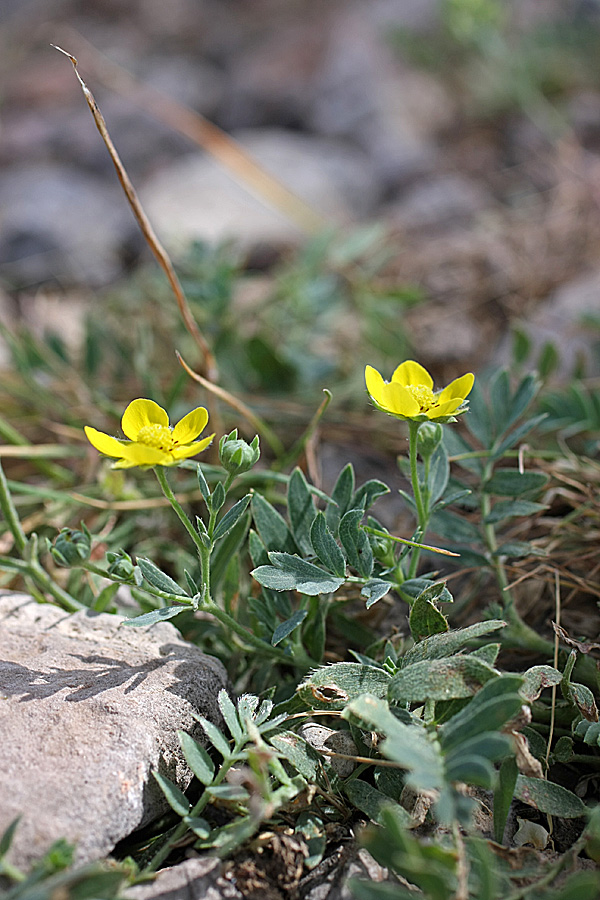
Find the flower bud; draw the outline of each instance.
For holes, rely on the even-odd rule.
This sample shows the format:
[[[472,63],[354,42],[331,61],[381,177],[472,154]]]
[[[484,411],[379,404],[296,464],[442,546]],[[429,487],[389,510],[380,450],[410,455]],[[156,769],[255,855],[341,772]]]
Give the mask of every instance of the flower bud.
[[[135,566],[130,556],[123,550],[116,551],[108,551],[106,554],[106,559],[108,563],[108,574],[123,581],[133,581]]]
[[[74,530],[67,528],[61,529],[50,552],[54,560],[58,565],[66,567],[76,566],[89,559],[91,551],[91,534],[82,522],[82,530]]]
[[[419,453],[422,458],[426,458],[430,457],[441,442],[443,433],[442,425],[438,423],[425,422],[419,428],[417,434],[417,448]]]
[[[246,441],[237,438],[237,429],[234,429],[230,434],[221,438],[219,446],[219,455],[222,466],[231,474],[239,475],[251,469],[256,463],[260,457],[259,438],[257,434],[250,445]]]

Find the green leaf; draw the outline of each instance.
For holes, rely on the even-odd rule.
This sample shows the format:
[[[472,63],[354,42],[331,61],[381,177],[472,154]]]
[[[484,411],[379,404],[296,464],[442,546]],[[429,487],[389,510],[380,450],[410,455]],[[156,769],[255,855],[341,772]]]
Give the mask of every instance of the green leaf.
[[[354,494],[355,479],[354,472],[352,465],[349,462],[340,473],[337,480],[332,493],[331,498],[337,505],[331,504],[328,505],[325,512],[327,523],[334,535],[336,535],[340,519],[347,511],[350,507],[351,501]]]
[[[363,509],[352,509],[345,513],[340,522],[339,529],[339,537],[346,554],[349,564],[362,576],[368,578],[371,574],[374,562],[372,549],[367,534],[360,526],[364,513]]]
[[[436,600],[439,602],[453,602],[453,598],[443,582],[432,582],[429,578],[421,577],[406,580],[401,587],[402,592],[410,598],[417,598],[423,594],[425,599],[431,601]]]
[[[426,700],[446,700],[471,697],[484,684],[491,679],[498,677],[497,672],[481,660],[469,655],[433,660],[426,660],[407,666],[394,675],[389,685],[388,698],[397,702],[410,702]]]
[[[367,694],[363,694],[349,704],[342,713],[342,717],[346,719],[355,718],[367,724],[368,729],[386,735],[380,749],[383,754],[408,770],[407,781],[416,791],[435,790],[440,789],[444,783],[443,761],[437,742],[432,741],[425,730],[416,725],[407,725],[400,721],[389,708],[387,702]]]
[[[521,694],[527,701],[532,702],[538,698],[544,689],[560,683],[562,679],[562,673],[553,667],[544,665],[532,667],[525,672],[523,676],[524,681],[520,691]]]
[[[297,549],[292,536],[284,519],[266,499],[258,492],[253,495],[251,507],[256,528],[264,544],[269,550],[295,553]]]
[[[300,469],[295,468],[289,480],[287,493],[288,509],[292,533],[296,544],[302,555],[307,556],[311,555],[313,551],[311,540],[311,527],[317,514],[311,493],[303,473]]]
[[[491,416],[480,386],[477,379],[469,396],[469,413],[465,418],[465,423],[468,430],[482,445],[486,450],[491,446],[494,434]]]
[[[226,535],[234,526],[245,512],[252,498],[252,494],[248,494],[230,508],[217,525],[213,534],[213,543]]]
[[[518,773],[518,768],[514,756],[507,756],[500,765],[497,784],[494,792],[493,815],[494,837],[497,843],[502,843],[507,820],[514,794]]]
[[[236,744],[241,744],[244,736],[243,731],[238,716],[236,708],[228,693],[225,689],[220,689],[218,696],[218,704],[229,731]]]
[[[288,760],[309,783],[318,783],[323,766],[327,767],[328,763],[324,761],[322,756],[300,736],[290,731],[287,731],[270,737],[269,742],[284,758]]]
[[[217,546],[213,548],[210,561],[210,581],[213,594],[217,592],[223,581],[232,560],[236,557],[246,538],[250,521],[250,514],[242,515]],[[260,538],[253,532],[255,538],[260,543]],[[255,565],[260,563],[253,560]],[[265,551],[265,562],[267,557]]]
[[[477,525],[460,515],[448,509],[436,510],[431,519],[431,530],[454,545],[459,544],[481,544],[481,535]]]
[[[312,523],[310,534],[311,544],[315,554],[328,571],[339,577],[345,578],[346,570],[346,560],[344,554],[338,545],[327,525],[326,517],[323,512],[319,512]]]
[[[230,758],[231,752],[229,742],[217,726],[198,713],[193,712],[192,715],[201,725],[210,742],[225,760]]]
[[[280,624],[274,631],[272,636],[271,643],[274,647],[278,644],[299,626],[304,620],[308,614],[308,610],[302,609],[303,610],[298,610],[286,621]]]
[[[319,709],[342,709],[349,701],[366,693],[379,697],[386,696],[391,677],[386,670],[357,663],[342,662],[318,668],[297,689],[298,696],[310,706]]]
[[[487,494],[516,497],[525,494],[539,491],[547,484],[549,477],[546,473],[538,472],[528,472],[520,473],[516,468],[505,468],[496,470],[488,481],[484,483],[482,488]]]
[[[188,734],[182,731],[178,731],[179,740],[186,760],[191,770],[201,783],[205,785],[212,783],[215,772],[214,764],[207,752],[205,748],[196,741]]]
[[[434,634],[447,632],[449,629],[448,621],[432,602],[425,596],[428,591],[423,591],[414,602],[410,611],[409,622],[411,632],[413,639],[417,642]],[[440,585],[441,589],[445,586]]]
[[[269,566],[261,566],[253,570],[251,574],[259,584],[267,588],[278,591],[295,590],[310,596],[334,592],[344,583],[345,579],[333,576],[322,569],[298,557],[285,553],[269,553],[269,558],[273,565]]]
[[[21,816],[17,816],[8,826],[0,838],[0,859],[7,853],[10,848],[15,832],[20,820]]]
[[[379,822],[382,809],[391,805],[395,807],[399,818],[404,820],[406,827],[411,827],[411,817],[409,813],[383,793],[361,779],[353,779],[344,784],[344,792],[352,804],[374,822]]]
[[[248,800],[250,796],[248,790],[240,785],[229,784],[207,787],[207,793],[216,799],[232,802],[242,802]]]
[[[499,731],[521,711],[523,701],[517,692],[523,682],[519,676],[502,675],[488,681],[467,706],[438,729],[438,735],[445,752],[449,752],[462,743],[467,738],[472,738],[485,732]]]
[[[162,571],[150,560],[143,558],[138,558],[137,563],[146,581],[155,588],[165,593],[187,597],[189,596],[172,578]]]
[[[186,816],[189,812],[191,807],[189,802],[181,790],[167,778],[156,770],[152,770],[154,778],[155,778],[172,809],[181,817]]]
[[[407,666],[426,659],[437,659],[449,656],[455,653],[469,641],[477,638],[506,626],[506,622],[499,620],[487,620],[464,628],[450,631],[444,634],[435,635],[420,642],[408,650],[401,659],[402,665]]]
[[[511,393],[509,376],[506,369],[502,369],[497,371],[491,380],[489,388],[490,394],[490,407],[493,411],[495,428],[498,434],[502,434],[509,426],[509,418],[511,410]]]
[[[467,784],[479,786],[485,789],[490,789],[494,781],[495,771],[493,766],[488,760],[478,756],[470,756],[466,754],[452,764],[446,766],[446,777],[451,782],[463,782]]]
[[[526,558],[531,556],[542,557],[547,556],[546,551],[530,543],[521,541],[511,541],[503,544],[496,549],[493,554],[494,557],[503,557],[516,559],[519,558]]]
[[[165,621],[174,617],[183,611],[191,609],[190,605],[177,605],[179,606],[166,607],[129,619],[125,619],[121,624],[136,627],[144,627],[152,625],[158,622]]]
[[[438,445],[431,458],[430,463],[428,482],[429,500],[429,508],[431,508],[442,496],[448,484],[450,469],[447,450],[443,442]]]
[[[587,815],[588,809],[579,797],[560,785],[546,780],[519,775],[516,782],[515,797],[523,802],[544,813],[564,818],[578,818]]]
[[[563,696],[574,704],[586,720],[594,723],[598,722],[599,716],[593,693],[587,686],[577,683],[569,682],[562,685]]]
[[[547,413],[543,413],[522,423],[505,437],[495,448],[492,457],[494,459],[498,459],[509,449],[522,441],[525,436],[547,418]]]
[[[470,655],[482,660],[492,666],[494,666],[501,648],[501,643],[488,643],[471,652]]]
[[[365,512],[368,511],[375,501],[382,496],[390,492],[389,487],[384,483],[376,479],[371,479],[362,485],[356,492],[352,500],[352,508],[361,509]]]
[[[510,415],[504,427],[507,429],[520,418],[534,398],[539,388],[539,381],[537,377],[534,373],[530,373],[523,378],[511,400],[510,407]]]
[[[387,594],[395,586],[391,583],[380,579],[371,579],[364,584],[360,593],[361,597],[366,598],[366,608],[368,609]]]
[[[548,508],[548,505],[526,500],[502,500],[496,502],[491,511],[483,520],[484,524],[495,524],[513,517],[534,515]]]
[[[197,468],[197,477],[199,488],[206,505],[210,508],[210,501],[211,493],[207,482],[200,465],[198,463]]]

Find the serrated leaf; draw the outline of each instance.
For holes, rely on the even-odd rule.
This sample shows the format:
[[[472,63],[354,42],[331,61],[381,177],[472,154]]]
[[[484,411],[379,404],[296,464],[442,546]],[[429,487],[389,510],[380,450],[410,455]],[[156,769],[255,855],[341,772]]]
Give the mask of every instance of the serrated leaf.
[[[547,484],[549,477],[546,473],[538,472],[526,472],[520,473],[516,468],[505,468],[503,469],[496,469],[491,478],[483,484],[482,489],[487,493],[492,495],[518,497],[525,494],[539,491]]]
[[[313,550],[310,537],[312,524],[317,514],[313,499],[304,475],[300,469],[296,467],[290,477],[288,484],[287,498],[288,504],[288,512],[294,541],[303,556],[311,555]]]
[[[278,644],[298,627],[304,620],[308,614],[308,610],[302,609],[303,610],[298,610],[286,621],[282,623],[274,630],[271,643],[274,647]]]
[[[157,567],[151,560],[143,558],[138,558],[137,563],[146,581],[152,586],[165,593],[188,597],[187,592],[180,587],[173,579]]]
[[[218,704],[226,724],[232,737],[237,744],[241,743],[243,739],[243,731],[238,716],[236,708],[234,704],[226,690],[220,689],[218,696]]]
[[[298,688],[297,693],[300,698],[310,706],[320,709],[341,709],[351,700],[366,693],[379,697],[386,696],[391,676],[383,669],[356,663],[336,663],[316,669]]]
[[[179,606],[166,607],[132,618],[123,620],[122,624],[135,627],[144,627],[152,625],[158,622],[165,621],[172,618],[182,612],[191,608],[189,605],[177,605]]]
[[[426,700],[444,700],[472,697],[479,688],[489,680],[498,676],[495,670],[482,661],[472,656],[456,656],[444,659],[426,660],[407,666],[394,675],[389,685],[388,698],[397,702],[410,702]]]
[[[171,781],[156,770],[152,770],[155,779],[159,785],[167,801],[173,810],[181,817],[186,816],[189,812],[191,805],[181,790]]]
[[[414,640],[418,642],[425,638],[435,634],[447,632],[449,629],[448,621],[445,617],[430,600],[426,598],[427,591],[423,591],[416,599],[411,608],[409,619],[410,630]]]
[[[371,579],[363,585],[360,593],[361,597],[366,598],[366,608],[368,609],[378,601],[387,595],[394,585],[391,583],[381,579]]]
[[[269,558],[273,565],[269,566],[261,566],[250,573],[261,586],[277,591],[294,590],[310,596],[334,592],[344,583],[345,579],[333,576],[319,567],[300,558],[286,553],[269,553]]]
[[[477,638],[506,626],[506,622],[499,620],[489,620],[459,629],[450,631],[444,634],[435,635],[420,642],[408,650],[401,659],[404,667],[426,659],[437,659],[453,655],[470,640]]]
[[[178,731],[179,740],[186,760],[190,768],[194,774],[202,784],[207,785],[213,781],[215,770],[214,764],[204,747],[203,747],[188,734],[182,731]]]
[[[216,541],[224,537],[234,526],[245,512],[252,498],[252,494],[248,494],[230,508],[217,525],[213,534],[213,541]]]
[[[361,779],[354,779],[345,783],[343,788],[344,792],[352,804],[374,822],[380,823],[380,815],[383,808],[391,805],[395,806],[398,817],[403,820],[405,827],[410,827],[412,823],[410,814],[399,805],[394,803],[388,796]]]
[[[585,816],[588,811],[582,800],[570,791],[558,784],[546,780],[518,775],[515,791],[515,797],[523,802],[544,813],[564,818],[577,818]]]
[[[229,759],[231,754],[229,742],[217,726],[198,713],[193,712],[192,715],[201,725],[206,735],[211,743],[224,759]]]
[[[252,498],[251,507],[256,528],[264,545],[271,551],[279,551],[295,553],[297,549],[290,531],[284,519],[274,507],[259,493],[255,493]]]
[[[338,545],[327,525],[326,517],[323,512],[319,512],[313,521],[310,531],[310,541],[315,554],[328,571],[339,577],[345,578],[346,568],[346,560],[344,554]]]

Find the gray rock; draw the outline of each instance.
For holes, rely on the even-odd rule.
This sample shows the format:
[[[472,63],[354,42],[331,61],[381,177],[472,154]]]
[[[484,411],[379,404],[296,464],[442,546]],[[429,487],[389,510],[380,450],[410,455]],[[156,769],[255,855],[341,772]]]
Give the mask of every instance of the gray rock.
[[[0,834],[18,814],[22,816],[9,857],[16,866],[25,867],[41,856],[56,839],[63,837],[77,845],[76,861],[80,863],[103,857],[123,838],[165,810],[164,798],[150,771],[156,767],[184,790],[192,777],[180,750],[177,729],[183,729],[202,741],[202,732],[192,713],[199,711],[214,722],[220,721],[217,692],[228,684],[223,664],[183,640],[172,624],[162,623],[146,628],[121,627],[122,617],[85,611],[70,615],[51,605],[40,605],[24,594],[0,593],[0,746],[3,760],[0,769]]]
[[[388,217],[395,226],[399,225],[411,231],[425,229],[429,231],[468,225],[472,223],[477,214],[493,206],[493,199],[483,187],[467,177],[457,174],[447,174],[427,179],[414,186],[388,209]]]
[[[50,281],[100,284],[112,280],[122,269],[120,258],[121,247],[135,228],[132,216],[117,186],[112,189],[95,178],[59,165],[49,163],[16,167],[4,172],[0,178],[0,259],[5,279],[19,287]]]
[[[161,870],[153,882],[128,888],[124,892],[124,897],[128,900],[222,900],[237,900],[243,896],[235,886],[222,875],[222,860],[207,856],[200,858],[192,858],[178,865]]]
[[[140,193],[142,202],[157,231],[170,250],[181,250],[194,240],[217,241],[233,237],[245,247],[267,242],[278,246],[298,240],[299,231],[284,215],[269,208],[263,198],[256,199],[244,185],[236,183],[226,171],[207,155],[194,154],[167,167],[146,184]],[[249,129],[233,135],[240,144],[267,171],[333,223],[361,219],[370,213],[378,199],[378,186],[373,169],[364,153],[327,138],[316,138],[278,129]]]

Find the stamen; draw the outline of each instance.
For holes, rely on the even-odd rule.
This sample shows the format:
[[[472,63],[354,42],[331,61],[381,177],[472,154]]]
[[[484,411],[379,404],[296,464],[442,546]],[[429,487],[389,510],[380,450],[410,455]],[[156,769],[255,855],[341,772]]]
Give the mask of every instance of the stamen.
[[[438,406],[437,398],[431,389],[423,385],[408,385],[407,389],[419,404],[421,412],[426,412]]]
[[[151,424],[141,428],[137,436],[137,442],[144,444],[151,447],[165,451],[171,450],[174,445],[171,429],[167,426],[156,424]]]

